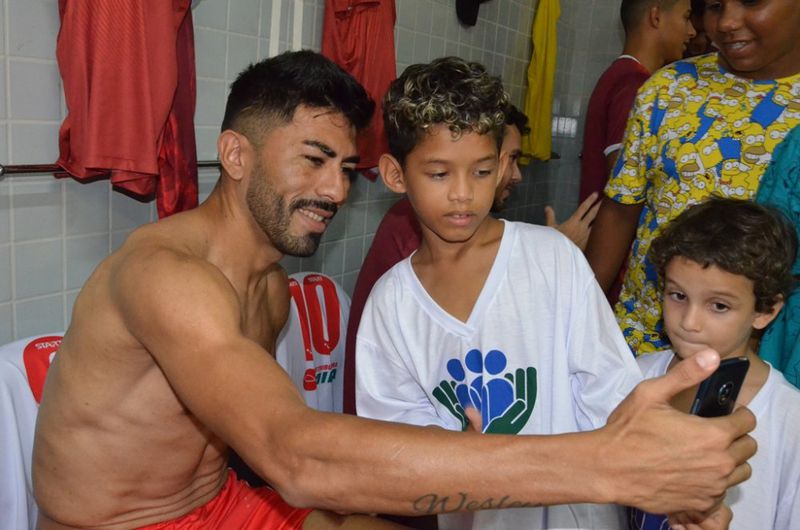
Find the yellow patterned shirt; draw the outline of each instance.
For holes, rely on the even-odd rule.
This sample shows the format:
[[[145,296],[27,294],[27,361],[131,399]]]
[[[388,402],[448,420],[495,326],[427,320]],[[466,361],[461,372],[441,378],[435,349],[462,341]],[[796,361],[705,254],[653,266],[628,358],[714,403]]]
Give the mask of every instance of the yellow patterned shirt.
[[[712,195],[748,199],[753,197],[776,146],[792,128],[800,123],[800,74],[777,80],[755,81],[733,75],[718,66],[717,55],[713,54],[675,62],[655,73],[640,89],[627,128],[622,151],[605,190],[607,196],[622,204],[644,204],[615,313],[630,347],[636,355],[664,349],[670,344],[663,331],[658,273],[646,257],[651,242],[665,224],[688,207]]]

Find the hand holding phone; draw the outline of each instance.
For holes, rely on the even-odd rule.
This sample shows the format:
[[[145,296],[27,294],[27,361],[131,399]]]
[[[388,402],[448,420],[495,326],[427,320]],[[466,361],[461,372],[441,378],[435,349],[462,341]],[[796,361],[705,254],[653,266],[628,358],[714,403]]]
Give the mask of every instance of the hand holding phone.
[[[722,360],[716,371],[700,384],[691,408],[690,413],[703,417],[716,417],[728,415],[733,411],[734,407],[749,367],[749,360],[745,357],[734,358]]]

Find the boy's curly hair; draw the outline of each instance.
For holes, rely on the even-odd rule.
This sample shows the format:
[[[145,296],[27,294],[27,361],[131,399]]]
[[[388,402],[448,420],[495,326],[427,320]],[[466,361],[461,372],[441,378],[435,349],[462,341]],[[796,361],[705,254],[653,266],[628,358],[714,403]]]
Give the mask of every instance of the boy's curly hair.
[[[662,233],[652,244],[648,256],[662,278],[667,264],[675,257],[683,257],[706,267],[714,265],[730,273],[745,276],[753,282],[755,299],[755,311],[763,313],[769,312],[776,302],[787,298],[795,284],[792,268],[797,254],[798,240],[794,227],[782,213],[776,209],[745,200],[712,197],[707,201],[689,208],[668,224]]]
[[[470,132],[494,135],[499,149],[502,142],[505,120],[505,110],[510,102],[498,77],[491,76],[481,64],[454,57],[443,57],[426,64],[411,65],[391,84],[383,100],[384,123],[390,152],[402,165],[409,153],[433,125],[446,124],[454,137]]]

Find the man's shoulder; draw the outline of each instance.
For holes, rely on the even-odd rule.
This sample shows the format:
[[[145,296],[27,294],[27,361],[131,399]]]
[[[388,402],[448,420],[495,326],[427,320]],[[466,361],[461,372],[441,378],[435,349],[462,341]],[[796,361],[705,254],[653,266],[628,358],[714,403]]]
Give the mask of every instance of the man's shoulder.
[[[622,57],[617,59],[603,72],[597,82],[594,90],[598,93],[607,93],[612,90],[614,86],[625,85],[636,82],[640,84],[647,80],[650,74],[643,66],[634,59]]]
[[[234,293],[232,285],[221,269],[210,261],[204,250],[194,243],[173,238],[171,234],[157,231],[148,231],[144,227],[132,233],[124,244],[108,258],[106,264],[111,282],[117,284],[116,293],[129,291],[139,297],[143,294],[141,285],[148,285],[147,290],[157,297],[164,297],[166,290],[172,291],[179,285],[184,292],[198,286],[205,290]],[[267,271],[271,273],[267,279],[270,284],[278,277],[285,278],[285,272],[277,265]]]

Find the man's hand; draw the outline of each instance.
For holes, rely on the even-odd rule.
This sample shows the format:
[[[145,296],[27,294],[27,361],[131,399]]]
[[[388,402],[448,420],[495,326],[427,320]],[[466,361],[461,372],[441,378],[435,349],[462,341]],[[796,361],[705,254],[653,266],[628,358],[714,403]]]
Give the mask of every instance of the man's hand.
[[[591,226],[598,212],[601,203],[598,199],[598,194],[595,192],[585,199],[568,219],[561,224],[557,224],[555,210],[549,206],[545,206],[545,216],[547,226],[555,228],[561,232],[566,236],[582,250],[584,250],[588,241],[591,231]]]
[[[605,474],[609,479],[614,503],[633,506],[651,513],[668,513],[689,512],[712,513],[720,504],[728,488],[749,478],[751,471],[746,461],[756,452],[756,442],[746,434],[755,428],[755,417],[744,406],[729,416],[718,418],[701,418],[679,412],[669,405],[670,398],[681,391],[698,384],[715,370],[719,363],[719,355],[712,350],[705,350],[677,365],[664,376],[640,383],[612,414],[603,430],[609,439],[599,450],[599,457],[609,464]]]
[[[693,518],[683,515],[669,517],[669,522],[671,530],[728,530],[733,517],[731,509],[726,504],[721,504],[716,509],[702,517],[699,522],[693,522]]]

